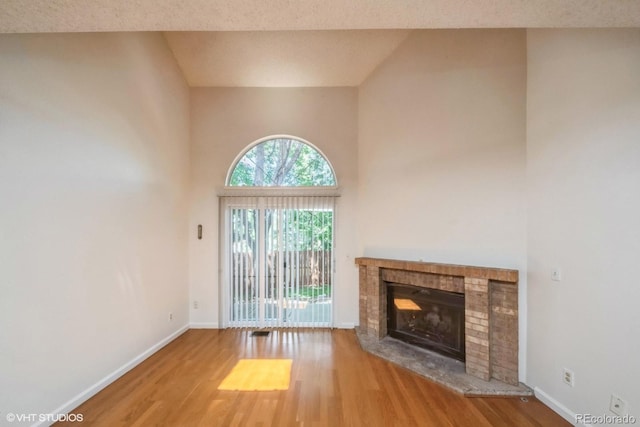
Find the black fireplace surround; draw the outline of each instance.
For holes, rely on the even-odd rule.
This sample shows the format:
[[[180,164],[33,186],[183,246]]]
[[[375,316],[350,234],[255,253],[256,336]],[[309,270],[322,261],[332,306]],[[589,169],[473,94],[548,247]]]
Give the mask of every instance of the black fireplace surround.
[[[387,282],[387,291],[388,335],[414,345],[434,351],[465,362],[465,336],[464,311],[465,307],[464,294],[455,293]]]

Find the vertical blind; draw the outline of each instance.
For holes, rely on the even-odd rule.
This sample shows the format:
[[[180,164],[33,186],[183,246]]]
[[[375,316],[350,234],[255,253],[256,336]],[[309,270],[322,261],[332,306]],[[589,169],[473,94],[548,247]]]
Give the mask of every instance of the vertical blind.
[[[233,327],[331,327],[333,316],[335,197],[323,196],[271,196],[267,197],[221,197],[225,235],[223,253],[224,279],[223,300],[226,324]]]

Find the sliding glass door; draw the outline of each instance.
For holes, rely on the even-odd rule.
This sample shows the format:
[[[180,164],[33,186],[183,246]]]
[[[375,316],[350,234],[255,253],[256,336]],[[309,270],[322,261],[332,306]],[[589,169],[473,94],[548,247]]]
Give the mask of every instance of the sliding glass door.
[[[227,243],[225,250],[227,267],[225,296],[227,315],[226,324],[233,327],[327,327],[332,325],[333,301],[334,197],[276,197],[234,198],[225,199]]]

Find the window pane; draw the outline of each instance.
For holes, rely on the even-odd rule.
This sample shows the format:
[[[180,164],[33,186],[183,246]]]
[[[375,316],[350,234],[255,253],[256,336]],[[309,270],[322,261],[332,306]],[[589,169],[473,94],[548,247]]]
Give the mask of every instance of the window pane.
[[[330,166],[326,160],[319,152],[309,145],[297,140],[288,138],[275,138],[258,144],[246,153],[235,166],[228,185],[235,186],[275,186],[279,187],[302,186],[332,186],[336,183],[334,175]]]

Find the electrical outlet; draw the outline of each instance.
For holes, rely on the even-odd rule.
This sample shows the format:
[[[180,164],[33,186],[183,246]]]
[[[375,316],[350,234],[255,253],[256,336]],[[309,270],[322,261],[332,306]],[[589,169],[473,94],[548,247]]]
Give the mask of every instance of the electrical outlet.
[[[610,404],[610,411],[619,416],[624,416],[626,413],[627,402],[618,396],[614,394],[611,395]]]
[[[171,321],[173,320],[173,314],[171,313],[169,313],[168,320]]]
[[[194,300],[193,304],[193,308],[196,309],[200,308],[199,307],[199,304],[197,300]]]
[[[575,375],[574,372],[566,368],[563,368],[562,377],[563,382],[571,387],[575,387],[574,386]]]
[[[552,271],[551,279],[554,281],[561,281],[562,279],[562,272],[560,268],[558,267],[554,267]]]

